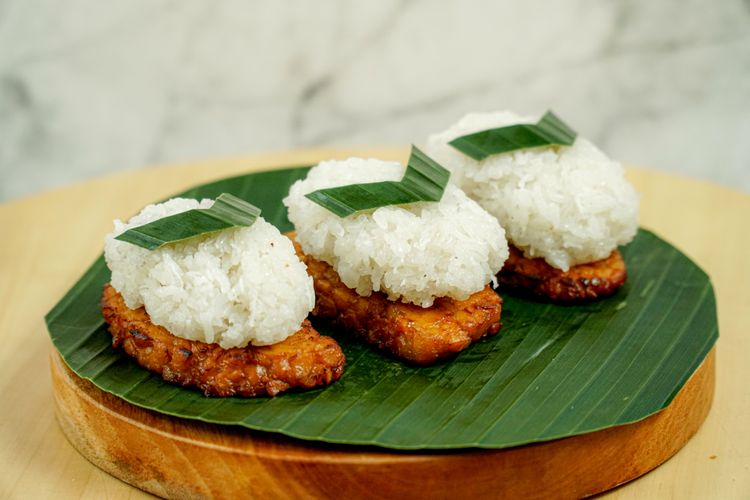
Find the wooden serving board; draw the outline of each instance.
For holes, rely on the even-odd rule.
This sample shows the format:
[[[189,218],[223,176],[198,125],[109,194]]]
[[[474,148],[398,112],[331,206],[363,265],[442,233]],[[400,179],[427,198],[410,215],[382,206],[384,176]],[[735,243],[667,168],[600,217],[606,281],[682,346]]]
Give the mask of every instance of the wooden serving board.
[[[571,498],[596,494],[641,476],[670,458],[694,435],[708,414],[713,398],[715,378],[715,348],[666,409],[638,422],[560,440],[499,450],[466,450],[443,452],[400,452],[371,447],[343,446],[297,440],[279,435],[176,418],[142,409],[104,392],[70,371],[55,350],[51,351],[51,368],[57,419],[70,442],[84,457],[111,475],[144,490],[163,497],[182,498],[412,498],[429,496],[435,498]]]

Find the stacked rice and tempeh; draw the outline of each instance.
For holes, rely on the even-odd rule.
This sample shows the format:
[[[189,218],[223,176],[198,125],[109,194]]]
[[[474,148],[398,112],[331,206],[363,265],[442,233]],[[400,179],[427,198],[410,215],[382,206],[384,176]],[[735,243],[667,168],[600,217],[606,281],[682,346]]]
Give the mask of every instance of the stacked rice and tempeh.
[[[126,224],[115,220],[115,231],[107,236],[105,255],[113,277],[103,296],[103,313],[117,346],[169,381],[198,387],[208,395],[273,395],[293,387],[307,388],[330,383],[341,376],[345,357],[333,339],[319,335],[305,318],[310,313],[401,359],[423,365],[450,357],[481,338],[498,333],[503,300],[491,288],[499,282],[508,287],[563,302],[595,299],[614,293],[626,280],[625,264],[616,247],[630,241],[637,231],[638,197],[619,166],[585,139],[571,135],[574,141],[513,149],[476,160],[453,146],[454,140],[470,134],[534,121],[507,112],[470,114],[444,132],[431,136],[427,145],[430,155],[453,173],[448,185],[446,170],[426,156],[422,156],[444,174],[438,197],[372,205],[344,216],[309,195],[340,186],[360,188],[376,183],[405,181],[414,165],[360,158],[322,162],[310,170],[306,179],[294,183],[283,202],[297,231],[286,238],[261,218],[255,224],[182,241],[151,251],[114,239],[125,230],[173,214],[213,204],[209,201],[178,199],[147,207]]]
[[[617,248],[633,239],[638,227],[638,195],[625,178],[621,165],[608,157],[585,138],[577,137],[571,146],[556,145],[520,149],[475,160],[449,144],[456,138],[484,130],[536,122],[532,117],[521,117],[509,112],[470,113],[443,132],[430,136],[425,151],[452,172],[451,180],[497,219],[505,229],[511,248],[510,257],[498,278],[502,283],[556,300],[567,301],[593,299],[611,294],[626,280],[625,267]]]
[[[314,279],[317,299],[313,315],[331,320],[368,342],[397,356],[419,364],[428,364],[456,353],[480,338],[497,332],[500,325],[501,299],[488,285],[502,266],[508,254],[504,233],[497,221],[455,186],[447,185],[440,202],[421,202],[397,206],[386,206],[346,217],[340,217],[307,199],[305,195],[322,188],[397,180],[404,174],[405,167],[399,163],[368,159],[351,158],[345,161],[322,162],[310,171],[307,178],[294,184],[284,201],[296,230],[296,239],[300,253]]]
[[[103,299],[103,312],[117,347],[121,346],[142,365],[173,382],[198,387],[208,395],[227,396],[273,395],[293,387],[309,388],[337,380],[343,371],[344,357],[337,343],[329,337],[319,335],[306,319],[315,302],[312,282],[289,241],[273,226],[260,218],[251,227],[240,227],[167,245],[156,250],[148,250],[114,238],[126,230],[170,215],[214,204],[211,200],[198,201],[178,198],[161,204],[148,206],[126,223],[115,221],[115,230],[106,237],[105,256],[112,273],[111,284],[106,287]]]

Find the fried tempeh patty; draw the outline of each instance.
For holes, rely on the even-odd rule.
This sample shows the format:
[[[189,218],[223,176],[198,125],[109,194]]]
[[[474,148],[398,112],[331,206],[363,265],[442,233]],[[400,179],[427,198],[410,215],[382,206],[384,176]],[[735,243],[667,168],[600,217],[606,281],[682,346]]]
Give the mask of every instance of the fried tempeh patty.
[[[149,370],[160,374],[166,381],[199,388],[208,396],[243,396],[274,395],[295,387],[308,388],[332,383],[341,376],[345,360],[343,353],[334,339],[321,335],[313,329],[308,320],[303,322],[300,330],[283,341],[272,345],[224,349],[217,345],[175,337],[164,328],[153,324],[144,308],[133,310],[127,307],[121,295],[109,283],[104,289],[102,304],[103,314],[113,338],[113,346],[122,348],[140,364]]]
[[[489,286],[461,301],[449,298],[438,298],[430,308],[389,300],[384,293],[375,292],[368,297],[362,297],[342,283],[336,271],[328,264],[304,254],[299,244],[295,241],[295,249],[313,277],[316,295],[316,305],[312,312],[313,316],[330,321],[380,349],[387,351],[398,357],[420,365],[427,365],[457,353],[483,337],[496,334],[501,326],[500,320],[502,300]]]
[[[542,258],[526,258],[521,250],[509,244],[510,255],[497,277],[501,285],[524,292],[543,297],[555,302],[571,302],[593,300],[611,295],[626,282],[627,275],[625,263],[619,251],[615,250],[605,259],[571,267],[567,272],[552,267]]]

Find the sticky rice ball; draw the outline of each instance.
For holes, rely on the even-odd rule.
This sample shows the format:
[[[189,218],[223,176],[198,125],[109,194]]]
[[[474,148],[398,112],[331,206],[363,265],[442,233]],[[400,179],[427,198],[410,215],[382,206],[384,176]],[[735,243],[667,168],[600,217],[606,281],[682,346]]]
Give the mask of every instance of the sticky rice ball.
[[[214,201],[176,198],[163,203],[148,206],[126,223],[116,220],[114,231],[105,238],[105,259],[112,272],[111,285],[122,295],[127,306],[133,310],[143,306],[153,323],[164,327],[172,334],[186,339],[218,344],[223,348],[268,345],[282,341],[297,331],[315,304],[313,281],[307,274],[305,265],[299,260],[290,241],[273,226],[259,217],[252,226],[235,228],[170,244],[152,251],[113,238],[126,230],[167,216],[196,208],[209,208]]]
[[[283,202],[288,208],[289,218],[296,228],[298,241],[306,254],[330,264],[336,271],[344,284],[362,296],[368,296],[373,292],[383,292],[391,299],[429,307],[437,297],[451,297],[462,301],[492,281],[509,254],[503,229],[496,220],[454,185],[448,185],[440,202],[421,202],[399,206],[387,206],[342,218],[306,198],[305,194],[324,188],[353,184],[401,180],[406,168],[399,163],[370,159],[351,158],[344,161],[325,161],[311,169],[306,179],[295,182]]]
[[[609,158],[585,138],[578,137],[572,146],[550,146],[519,150],[490,156],[480,161],[475,160],[449,145],[450,140],[472,133],[520,123],[536,123],[539,118],[519,116],[509,112],[470,113],[446,130],[429,137],[424,151],[452,172],[451,179],[484,208],[498,219],[507,232],[508,241],[523,251],[527,258],[542,257],[553,267],[566,271],[572,266],[606,258],[618,246],[631,241],[637,231],[639,197],[630,183],[625,179],[622,166]]]

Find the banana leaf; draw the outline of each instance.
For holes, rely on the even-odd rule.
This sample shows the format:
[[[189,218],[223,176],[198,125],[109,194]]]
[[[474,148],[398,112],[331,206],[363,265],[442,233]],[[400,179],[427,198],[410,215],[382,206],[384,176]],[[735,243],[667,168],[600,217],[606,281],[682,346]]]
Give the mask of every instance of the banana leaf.
[[[485,130],[459,137],[449,142],[451,146],[474,159],[480,161],[492,155],[530,148],[552,145],[573,145],[577,134],[553,113],[549,111],[535,124],[519,124]]]
[[[321,189],[304,195],[309,199],[340,217],[346,217],[355,213],[384,206],[408,204],[420,201],[439,201],[442,197],[450,176],[450,172],[430,158],[415,146],[412,146],[411,154],[407,164],[405,173],[400,181],[387,181],[347,185]]]
[[[353,340],[343,331],[336,331],[317,321],[317,329],[338,339],[348,359],[342,378],[329,387],[305,392],[289,392],[273,398],[209,398],[194,390],[174,386],[140,367],[120,350],[114,350],[100,311],[101,288],[109,279],[109,271],[100,257],[45,317],[51,340],[69,367],[78,375],[132,404],[173,416],[281,434],[307,440],[402,449],[502,448],[566,437],[638,421],[666,407],[717,341],[718,331],[714,292],[708,276],[682,253],[649,231],[641,229],[633,242],[621,249],[629,270],[628,283],[611,298],[580,306],[561,306],[504,295],[503,327],[497,336],[480,341],[451,360],[431,367],[417,367],[402,363]],[[234,177],[194,188],[181,195],[200,199],[229,192],[261,208],[266,219],[283,231],[292,230],[281,201],[292,182],[305,176],[306,166]]]
[[[216,199],[211,207],[192,209],[161,218],[129,229],[114,238],[150,250],[160,248],[170,243],[179,242],[199,236],[215,233],[233,227],[252,225],[260,214],[259,209],[243,200],[226,193],[222,193]]]

